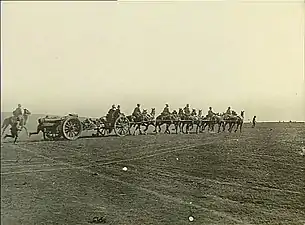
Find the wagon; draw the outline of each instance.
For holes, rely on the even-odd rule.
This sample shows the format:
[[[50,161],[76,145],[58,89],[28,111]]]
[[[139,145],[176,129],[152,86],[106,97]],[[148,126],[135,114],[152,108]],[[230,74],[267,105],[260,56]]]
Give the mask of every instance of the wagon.
[[[57,140],[61,138],[64,138],[68,140],[74,140],[78,139],[83,131],[97,130],[96,136],[110,132],[114,130],[116,135],[121,136],[126,136],[129,132],[129,121],[123,114],[116,118],[115,121],[109,123],[100,119],[95,120],[96,122],[92,122],[95,121],[91,119],[86,119],[85,121],[81,121],[77,114],[71,114],[61,117],[56,116],[52,117],[47,116],[43,118],[40,118],[39,124],[40,128],[43,132],[43,136],[45,140]],[[91,121],[89,124],[86,121]]]

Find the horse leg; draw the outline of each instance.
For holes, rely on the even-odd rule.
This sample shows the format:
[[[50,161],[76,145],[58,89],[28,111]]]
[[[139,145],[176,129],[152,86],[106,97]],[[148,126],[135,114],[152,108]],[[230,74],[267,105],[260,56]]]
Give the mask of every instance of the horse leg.
[[[224,124],[223,122],[223,127],[222,131],[225,131],[226,130],[227,122],[225,122]]]
[[[139,134],[142,135],[141,124],[138,124],[138,126]]]
[[[170,125],[166,123],[166,129],[164,133],[169,134],[170,134],[170,133],[169,129]]]
[[[24,126],[23,125],[22,129],[25,129],[27,136],[29,136],[29,133],[26,127]]]
[[[230,125],[229,132],[231,133],[235,124],[232,122]]]
[[[15,136],[14,143],[14,145],[17,141],[18,135],[18,133],[13,136]]]
[[[149,126],[149,124],[148,122],[145,126],[144,133],[146,134],[147,131]]]
[[[133,134],[134,136],[138,128],[136,124],[135,126],[135,130],[134,130]]]
[[[238,132],[237,131],[239,127],[239,124],[238,123],[234,132]]]
[[[182,123],[182,127],[181,127],[183,135],[184,134],[187,132],[184,132],[184,129],[183,129],[186,124],[184,123]],[[186,131],[187,130],[185,130],[185,131]]]
[[[159,133],[162,131],[161,126],[163,124],[159,124],[158,126],[159,130]]]
[[[242,132],[242,128],[243,124],[242,122],[240,125],[240,134]]]
[[[10,124],[3,124],[2,127],[3,131],[2,129],[2,135],[3,135],[9,125]]]

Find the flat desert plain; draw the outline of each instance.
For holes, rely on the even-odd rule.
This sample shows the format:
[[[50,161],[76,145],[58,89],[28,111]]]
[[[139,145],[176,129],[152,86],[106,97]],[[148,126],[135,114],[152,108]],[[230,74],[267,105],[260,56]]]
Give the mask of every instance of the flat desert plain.
[[[302,154],[305,147],[305,123],[258,123],[256,128],[252,129],[249,124],[245,124],[242,133],[212,133],[206,132],[198,134],[172,134],[142,135],[121,137],[81,138],[75,141],[42,141],[41,136],[33,138],[24,138],[14,145],[11,140],[2,141],[1,148],[1,224],[6,225],[77,225],[84,225],[96,223],[118,225],[142,225],[227,224],[305,224],[305,158]]]

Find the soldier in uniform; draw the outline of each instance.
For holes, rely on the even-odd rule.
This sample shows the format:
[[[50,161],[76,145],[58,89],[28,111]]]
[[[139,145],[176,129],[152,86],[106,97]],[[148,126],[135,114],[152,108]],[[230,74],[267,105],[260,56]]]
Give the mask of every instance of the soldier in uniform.
[[[121,112],[120,109],[120,105],[117,105],[117,108],[115,110],[113,116],[114,114],[114,118],[118,118],[116,117],[120,116]]]
[[[190,116],[191,113],[189,108],[189,104],[188,103],[184,109],[183,108],[184,113],[186,116]]]
[[[209,107],[209,109],[207,117],[211,119],[215,114],[212,110],[212,107]]]
[[[231,115],[231,109],[232,108],[228,107],[226,113],[227,115]]]
[[[252,128],[254,128],[256,124],[256,116],[254,116],[252,122]]]
[[[18,119],[19,122],[20,120],[20,118],[23,114],[21,107],[21,104],[18,104],[18,106],[13,112],[13,116]]]
[[[140,104],[137,104],[137,106],[134,110],[132,114],[132,116],[137,117],[135,118],[139,118],[142,114],[141,113]]]
[[[31,132],[29,133],[29,137],[33,136],[31,135],[35,135],[39,134],[39,133],[44,131],[43,123],[43,119],[41,118],[38,119],[38,124],[36,132]]]
[[[197,116],[197,114],[196,109],[192,109],[191,117],[192,116]]]
[[[116,109],[115,105],[112,105],[112,107],[108,112],[106,116],[107,122],[111,123],[113,120],[113,115]]]
[[[165,108],[164,108],[162,113],[161,114],[162,116],[166,116],[170,115],[169,105],[167,104],[165,104]]]

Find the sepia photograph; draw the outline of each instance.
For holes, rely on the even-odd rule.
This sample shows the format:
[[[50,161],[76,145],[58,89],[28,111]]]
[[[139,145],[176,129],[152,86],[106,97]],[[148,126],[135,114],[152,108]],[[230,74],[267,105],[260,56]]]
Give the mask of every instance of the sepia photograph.
[[[1,225],[88,225],[93,224],[124,225],[305,225],[305,77],[304,73],[305,1],[198,1],[143,1],[114,0],[110,1],[1,1]]]

